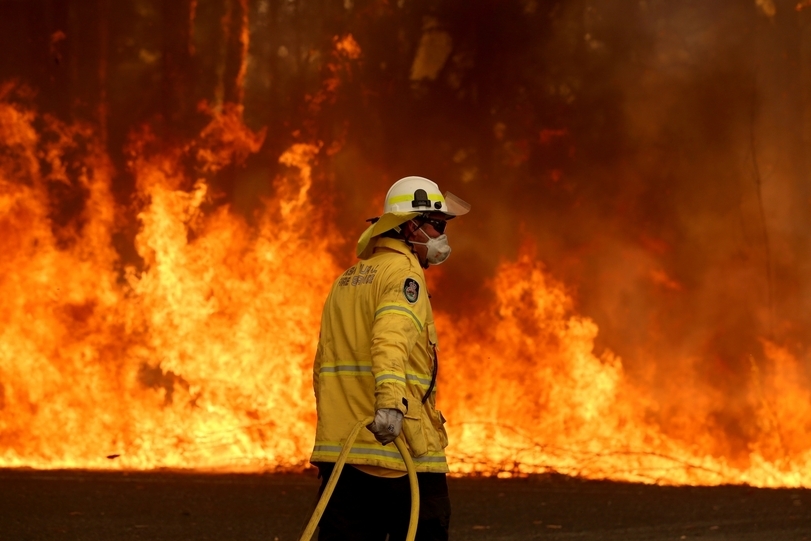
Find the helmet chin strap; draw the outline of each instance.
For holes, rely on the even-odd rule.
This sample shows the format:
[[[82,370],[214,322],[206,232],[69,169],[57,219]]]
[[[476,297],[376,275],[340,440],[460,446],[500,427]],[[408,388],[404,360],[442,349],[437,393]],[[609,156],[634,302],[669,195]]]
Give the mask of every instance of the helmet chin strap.
[[[403,235],[403,239],[417,259],[423,269],[428,269],[429,265],[426,259],[420,256],[417,252],[409,237],[419,231],[427,238],[430,238],[425,231],[422,230],[421,226],[417,225],[412,218],[411,222],[418,227],[407,235]]]
[[[424,259],[420,257],[418,253],[415,250],[413,246],[409,243],[412,252],[418,260],[418,261],[423,269],[428,269],[429,265]]]

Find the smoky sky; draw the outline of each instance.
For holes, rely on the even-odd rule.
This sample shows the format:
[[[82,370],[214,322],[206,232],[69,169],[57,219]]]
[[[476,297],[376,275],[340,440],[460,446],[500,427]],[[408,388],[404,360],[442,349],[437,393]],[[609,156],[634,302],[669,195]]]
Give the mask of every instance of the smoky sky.
[[[249,127],[267,130],[263,149],[245,162],[210,179],[218,204],[226,204],[250,221],[266,198],[274,198],[273,177],[285,173],[277,158],[293,142],[321,143],[311,195],[332,221],[333,254],[348,266],[365,219],[378,214],[386,188],[402,175],[423,175],[471,203],[474,210],[448,227],[454,255],[437,273],[436,308],[463,316],[487,305],[489,280],[499,264],[528,246],[575,298],[576,310],[599,324],[598,351],[608,348],[620,355],[629,374],[656,387],[691,369],[712,386],[728,390],[747,383],[750,358],[763,361],[762,339],[774,340],[806,360],[809,313],[809,214],[808,147],[811,124],[809,10],[796,10],[796,2],[613,0],[360,1],[331,2],[266,0],[206,2],[141,0],[123,4],[101,1],[97,10],[79,1],[0,2],[1,77],[32,87],[40,110],[67,120],[95,123],[116,169],[115,192],[130,221],[115,234],[123,258],[138,258],[131,246],[137,227],[126,148],[132,132],[147,124],[165,147],[182,144],[204,125],[197,103],[242,102]],[[351,35],[361,55],[350,59],[336,54],[336,40]],[[76,210],[75,194],[63,194],[64,204]],[[249,42],[240,36],[245,23]]]

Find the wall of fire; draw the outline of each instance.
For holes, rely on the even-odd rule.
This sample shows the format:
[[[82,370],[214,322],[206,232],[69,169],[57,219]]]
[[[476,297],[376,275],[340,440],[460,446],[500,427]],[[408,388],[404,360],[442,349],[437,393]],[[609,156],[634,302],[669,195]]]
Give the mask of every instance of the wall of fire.
[[[796,356],[807,373],[811,299],[809,145],[811,138],[811,10],[804,1],[524,0],[467,2],[462,0],[138,0],[131,2],[54,0],[0,1],[0,83],[6,83],[3,97],[66,121],[89,125],[114,166],[113,193],[121,214],[114,233],[116,251],[127,265],[144,265],[133,244],[140,227],[131,160],[133,138],[149,127],[151,149],[182,147],[199,134],[214,112],[235,106],[247,127],[263,134],[261,145],[241,162],[207,174],[189,169],[189,183],[201,174],[209,183],[211,208],[225,205],[251,223],[264,200],[279,197],[272,179],[291,173],[279,157],[296,142],[317,145],[310,196],[330,226],[320,230],[337,261],[347,265],[364,219],[376,214],[387,184],[406,174],[424,174],[473,203],[473,214],[450,227],[455,257],[432,278],[439,304],[451,314],[466,314],[493,300],[492,279],[497,265],[530,250],[574,298],[576,311],[598,324],[595,352],[618,353],[629,376],[652,389],[670,389],[685,371],[698,371],[707,386],[723,394],[750,384],[752,363],[768,363],[762,340],[776,342]],[[68,181],[49,184],[54,229],[71,223],[86,205],[86,190],[69,170]],[[715,421],[735,439],[748,437],[736,423],[742,407],[733,400],[714,409]]]

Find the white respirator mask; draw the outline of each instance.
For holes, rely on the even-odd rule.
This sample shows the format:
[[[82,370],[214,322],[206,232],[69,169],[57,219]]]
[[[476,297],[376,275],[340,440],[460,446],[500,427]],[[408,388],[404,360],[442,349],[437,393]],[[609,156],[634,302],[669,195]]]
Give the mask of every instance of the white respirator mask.
[[[423,245],[427,247],[426,260],[427,263],[433,265],[439,265],[448,259],[452,250],[448,242],[447,235],[443,234],[435,238],[430,237],[425,231],[420,228],[424,235],[429,239],[425,242],[409,241],[413,244],[418,245]]]

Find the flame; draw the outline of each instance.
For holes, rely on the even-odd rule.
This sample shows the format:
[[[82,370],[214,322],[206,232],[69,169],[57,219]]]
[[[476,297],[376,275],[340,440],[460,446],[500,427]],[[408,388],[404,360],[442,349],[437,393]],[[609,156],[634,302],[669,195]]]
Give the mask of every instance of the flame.
[[[811,482],[808,468],[811,457],[811,396],[796,359],[786,350],[764,340],[767,356],[774,365],[764,377],[753,363],[756,385],[748,399],[755,412],[749,428],[752,435],[746,460],[735,460],[716,451],[723,448],[723,436],[704,421],[723,397],[708,400],[709,390],[664,416],[656,416],[667,400],[658,400],[630,382],[619,358],[608,350],[598,357],[593,351],[598,329],[592,321],[576,314],[564,287],[550,278],[527,247],[516,261],[501,264],[491,284],[496,296],[490,318],[454,319],[444,313],[438,319],[442,356],[441,401],[456,424],[451,424],[453,440],[450,457],[455,472],[507,475],[554,472],[591,478],[660,483],[711,485],[726,483],[745,483],[757,486],[808,486]],[[684,385],[694,392],[702,387],[697,380]],[[666,417],[670,431],[657,417]]]
[[[210,198],[206,180],[187,178],[179,164],[194,157],[198,174],[211,174],[259,149],[263,136],[243,127],[237,107],[215,114],[196,142],[183,149],[149,155],[148,134],[133,146],[131,163],[142,207],[137,218],[141,226],[135,244],[144,268],[123,267],[111,243],[118,210],[110,192],[111,169],[107,159],[91,146],[77,150],[74,141],[90,135],[86,128],[69,127],[49,118],[46,132],[38,135],[33,123],[43,120],[30,111],[5,102],[0,107],[0,130],[12,155],[2,162],[0,210],[3,254],[0,285],[3,319],[0,353],[1,465],[46,468],[140,468],[163,467],[243,469],[301,467],[311,447],[313,418],[308,372],[323,299],[337,269],[323,254],[328,246],[321,236],[302,236],[299,231],[320,231],[313,223],[322,219],[306,197],[311,181],[309,163],[318,147],[296,144],[279,158],[291,172],[276,180],[278,199],[267,202],[255,229],[223,206],[207,214],[202,209]],[[62,228],[53,223],[46,186],[55,182],[87,193],[81,217]],[[66,155],[85,150],[80,162],[70,162]],[[114,463],[105,457],[119,454]]]
[[[237,102],[242,103],[244,98],[245,88],[245,79],[247,74],[248,64],[248,54],[250,43],[250,28],[248,12],[249,12],[248,0],[239,0],[241,13],[239,41],[240,47],[240,65],[236,79],[237,95]]]
[[[224,205],[216,205],[208,181],[226,166],[238,166],[261,148],[265,134],[245,127],[239,105],[203,109],[211,122],[187,145],[162,149],[147,128],[133,135],[128,166],[136,181],[137,264],[122,260],[113,242],[128,213],[112,196],[113,167],[88,126],[67,124],[37,113],[13,97],[10,84],[0,89],[0,217],[0,460],[0,466],[47,468],[191,468],[235,471],[302,470],[311,451],[315,418],[310,376],[322,303],[341,266],[331,257],[330,216],[312,202],[313,166],[321,144],[295,143],[278,158],[286,172],[273,180],[275,197],[264,201],[253,225]],[[664,393],[626,375],[621,358],[609,351],[595,352],[596,324],[580,314],[565,286],[551,277],[528,245],[514,261],[503,261],[490,282],[493,304],[466,317],[435,311],[442,345],[438,402],[449,420],[449,459],[455,474],[523,475],[553,471],[582,477],[677,484],[747,483],[758,486],[811,486],[811,394],[798,360],[784,346],[762,339],[768,363],[751,362],[751,386],[739,394],[742,443],[733,441],[707,419],[728,398],[687,372]],[[653,282],[677,291],[680,286],[661,271],[650,271]],[[337,41],[343,54],[356,56],[354,40]],[[80,202],[78,208],[66,208],[66,201]]]

